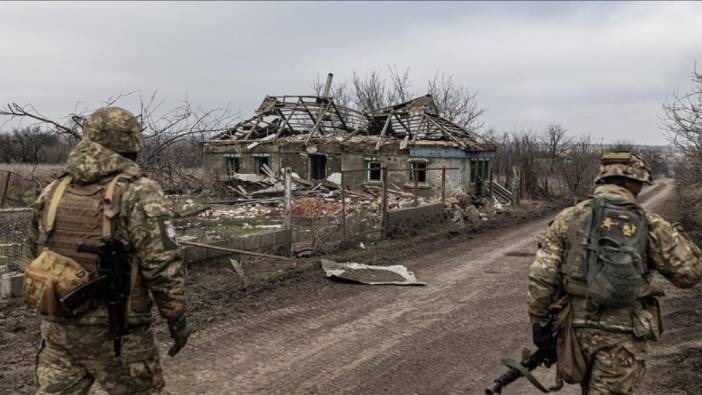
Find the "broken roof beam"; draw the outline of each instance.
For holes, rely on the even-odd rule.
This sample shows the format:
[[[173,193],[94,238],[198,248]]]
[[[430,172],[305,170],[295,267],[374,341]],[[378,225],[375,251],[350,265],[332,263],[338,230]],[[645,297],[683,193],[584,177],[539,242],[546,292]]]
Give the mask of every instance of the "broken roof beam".
[[[333,107],[335,112],[339,119],[344,130],[348,131],[351,128],[348,128],[344,119],[335,103],[331,102],[331,104]]]
[[[261,117],[259,116],[255,117],[256,121],[255,123],[245,136],[244,139],[245,140],[251,139],[250,138],[256,130],[258,126],[261,121]]]
[[[402,127],[406,130],[408,135],[411,135],[412,133],[409,127],[406,125],[405,124],[400,117],[399,114],[395,113],[394,115],[396,119]]]
[[[443,128],[430,116],[426,118],[437,127],[441,133],[455,142],[460,146],[465,149],[467,148],[466,144],[465,143],[461,141]]]
[[[304,144],[308,144],[311,139],[318,130],[322,131],[321,130],[322,126],[320,125],[323,123],[325,115],[329,108],[331,103],[331,101],[329,101],[325,107],[321,110],[319,114],[319,118],[310,132]]]
[[[295,113],[296,109],[297,108],[294,108],[286,118],[281,110],[278,110],[281,116],[284,120],[278,128],[274,139],[276,139],[280,137],[287,126],[294,134],[295,130],[292,126],[289,126],[289,123]]]
[[[419,136],[421,132],[422,126],[426,124],[426,115],[422,113],[421,120],[419,121],[419,125],[416,131],[412,137],[412,142],[417,141],[418,137]]]

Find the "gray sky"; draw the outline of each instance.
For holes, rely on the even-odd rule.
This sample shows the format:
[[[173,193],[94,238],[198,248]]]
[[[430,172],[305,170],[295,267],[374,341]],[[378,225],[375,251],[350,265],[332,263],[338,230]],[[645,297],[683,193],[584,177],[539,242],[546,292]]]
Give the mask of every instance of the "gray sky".
[[[0,3],[0,102],[31,103],[48,116],[61,117],[72,111],[78,100],[91,107],[121,91],[139,90],[147,94],[155,90],[172,105],[187,96],[193,104],[206,108],[230,106],[244,115],[252,113],[265,94],[309,94],[313,79],[332,71],[337,81],[349,80],[354,70],[361,74],[390,65],[410,69],[414,94],[424,94],[426,83],[438,71],[453,75],[458,82],[479,92],[486,125],[504,131],[525,128],[541,129],[550,123],[561,123],[573,133],[587,133],[606,142],[623,139],[645,144],[666,143],[659,129],[661,102],[669,98],[673,89],[686,90],[694,61],[702,61],[702,3],[337,3],[106,3]]]

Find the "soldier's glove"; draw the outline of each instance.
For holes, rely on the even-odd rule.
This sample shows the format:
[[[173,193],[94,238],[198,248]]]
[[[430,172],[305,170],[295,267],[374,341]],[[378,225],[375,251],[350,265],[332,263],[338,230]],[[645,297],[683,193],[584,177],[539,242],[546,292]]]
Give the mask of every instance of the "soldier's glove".
[[[189,327],[188,323],[184,313],[178,317],[173,319],[168,319],[168,325],[171,338],[174,340],[174,345],[169,349],[168,355],[171,357],[175,356],[185,345],[191,332],[190,325]]]
[[[548,363],[553,363],[557,360],[556,349],[557,344],[556,341],[556,337],[550,321],[534,321],[532,324],[532,330],[533,342],[536,347],[547,355]]]

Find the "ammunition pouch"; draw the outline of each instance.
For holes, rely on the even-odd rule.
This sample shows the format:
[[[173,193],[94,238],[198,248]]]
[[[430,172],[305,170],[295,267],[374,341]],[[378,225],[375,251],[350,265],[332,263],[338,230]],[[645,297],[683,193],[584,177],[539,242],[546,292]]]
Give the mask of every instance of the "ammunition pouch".
[[[24,301],[29,306],[50,317],[55,317],[75,315],[76,311],[64,311],[60,299],[89,281],[90,275],[83,267],[72,259],[46,249],[25,269],[23,284]]]

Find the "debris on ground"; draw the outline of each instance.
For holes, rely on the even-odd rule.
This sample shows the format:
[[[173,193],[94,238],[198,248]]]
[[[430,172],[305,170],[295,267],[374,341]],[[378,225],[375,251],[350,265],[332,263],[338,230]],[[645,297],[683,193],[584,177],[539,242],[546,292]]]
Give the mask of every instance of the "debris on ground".
[[[427,283],[417,281],[416,276],[405,267],[401,265],[383,266],[377,266],[354,263],[339,263],[334,261],[323,259],[321,263],[322,268],[329,279],[371,285],[414,285],[423,286]]]

